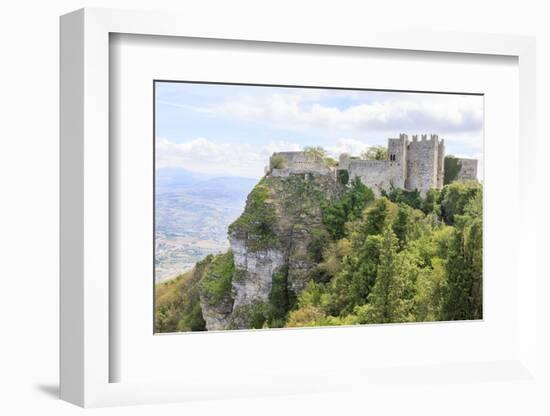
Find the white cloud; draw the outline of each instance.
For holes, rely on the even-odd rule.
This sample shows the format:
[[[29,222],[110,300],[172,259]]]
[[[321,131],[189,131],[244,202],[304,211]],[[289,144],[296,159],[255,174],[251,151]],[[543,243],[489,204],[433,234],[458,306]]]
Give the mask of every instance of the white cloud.
[[[269,165],[269,158],[274,152],[289,151],[299,151],[303,149],[302,145],[282,140],[271,142],[262,147],[254,148],[250,144],[219,143],[203,138],[199,138],[183,143],[175,143],[165,138],[156,137],[156,168],[173,167],[179,167],[191,171],[213,175],[227,176],[258,177],[263,175],[265,166]],[[370,147],[362,141],[350,138],[340,138],[331,146],[324,147],[330,155],[336,158],[342,153],[358,155]]]
[[[299,150],[303,147],[299,145],[283,141],[272,142],[261,148],[256,149],[247,144],[223,143],[217,143],[204,138],[198,138],[188,142],[178,144],[161,137],[156,137],[156,168],[171,167],[179,167],[190,171],[214,175],[227,176],[258,177],[262,176],[270,156],[273,152]]]
[[[362,134],[375,131],[397,133],[401,132],[416,133],[437,133],[441,135],[452,133],[478,132],[482,128],[483,118],[483,97],[454,95],[385,93],[384,98],[367,103],[357,103],[342,109],[335,106],[325,105],[313,101],[309,95],[276,93],[272,94],[233,98],[221,104],[205,108],[196,108],[197,111],[234,118],[274,123],[285,128],[324,130],[330,129],[334,131]]]
[[[337,139],[335,145],[331,146],[326,146],[326,150],[331,156],[336,157],[343,153],[347,153],[351,155],[359,155],[371,146],[359,140],[348,138],[341,138]]]
[[[271,156],[274,152],[293,151],[297,151],[302,150],[302,146],[298,144],[285,141],[277,141],[275,142],[270,142],[262,149],[261,154],[267,157]]]
[[[386,92],[342,91],[307,89],[274,89],[227,87],[222,93],[216,88],[209,92],[207,99],[197,100],[188,97],[202,97],[203,91],[187,91],[181,102],[161,101],[179,108],[185,112],[199,112],[201,122],[215,125],[223,119],[233,122],[227,125],[233,129],[231,137],[248,136],[257,138],[252,141],[246,139],[232,144],[199,138],[180,144],[161,138],[157,139],[157,166],[179,166],[193,171],[213,174],[258,177],[262,175],[272,152],[301,150],[304,145],[322,145],[334,158],[342,153],[359,154],[374,144],[386,145],[388,137],[398,137],[399,133],[415,134],[436,133],[445,140],[447,153],[478,158],[480,175],[484,174],[481,157],[483,150],[483,96]],[[200,134],[223,139],[223,132],[201,125]],[[274,134],[289,138],[289,140],[272,141],[263,145],[258,145]],[[239,129],[241,125],[246,127],[241,134]]]

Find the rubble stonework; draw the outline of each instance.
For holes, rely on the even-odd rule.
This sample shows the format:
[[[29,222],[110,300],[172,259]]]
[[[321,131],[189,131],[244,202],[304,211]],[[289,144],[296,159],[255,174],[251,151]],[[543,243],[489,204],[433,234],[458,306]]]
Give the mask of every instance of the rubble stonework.
[[[423,195],[430,189],[434,188],[439,189],[443,188],[445,149],[444,140],[439,138],[436,134],[418,136],[413,134],[411,141],[405,133],[400,134],[398,138],[388,138],[387,158],[383,160],[367,160],[345,154],[340,155],[338,165],[334,167],[328,167],[322,157],[312,155],[302,151],[294,152],[282,152],[274,153],[270,160],[270,169],[272,176],[287,176],[294,173],[333,174],[339,170],[348,171],[350,181],[355,177],[359,177],[363,183],[371,188],[378,195],[383,191],[387,192],[394,188],[399,188],[409,190],[417,190]],[[477,179],[477,159],[458,159],[460,168],[456,179]],[[281,165],[281,158],[285,161]],[[275,167],[274,160],[278,161]]]

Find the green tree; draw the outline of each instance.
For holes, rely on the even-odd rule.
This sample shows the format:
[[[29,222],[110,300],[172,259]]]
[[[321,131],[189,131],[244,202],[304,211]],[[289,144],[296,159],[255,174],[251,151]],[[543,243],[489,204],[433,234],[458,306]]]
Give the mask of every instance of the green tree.
[[[364,238],[358,235],[354,236],[363,242],[354,253],[347,256],[344,260],[344,264],[341,272],[335,277],[331,283],[330,299],[328,313],[335,315],[346,315],[351,313],[356,306],[360,306],[365,304],[377,278],[377,273],[380,260],[382,245],[382,237],[379,235],[369,235]]]
[[[327,154],[326,150],[319,146],[318,146],[313,147],[309,146],[304,148],[304,153],[309,156],[313,156],[312,157],[324,159],[327,155]]]
[[[324,164],[328,167],[334,167],[338,166],[338,161],[333,158],[329,156],[324,156],[323,159]]]
[[[370,147],[365,151],[361,153],[361,158],[367,160],[386,160],[387,158],[387,149],[383,146],[374,146]]]
[[[393,231],[398,239],[400,248],[404,248],[411,233],[410,214],[411,209],[403,204],[400,204],[398,210],[395,220],[393,222],[392,227]]]
[[[247,198],[245,210],[241,216],[229,226],[228,232],[241,234],[249,236],[246,241],[248,250],[255,251],[274,246],[278,242],[273,229],[277,219],[277,217],[274,205],[270,202],[271,196],[271,190],[269,184],[269,178],[264,177],[252,190]]]
[[[459,159],[451,155],[447,155],[444,160],[444,185],[449,184],[456,180],[461,167]]]
[[[476,181],[470,180],[468,181],[454,182],[443,187],[440,196],[441,214],[443,219],[446,223],[451,225],[454,224],[454,219],[456,215],[462,215],[467,204],[479,194],[482,192],[481,185]]]
[[[424,199],[422,200],[420,208],[425,214],[433,213],[438,216],[442,213],[438,202],[440,197],[440,190],[433,188],[428,190]]]
[[[297,301],[298,307],[297,309],[289,312],[287,326],[292,327],[317,326],[322,325],[326,315],[323,310],[322,306],[326,297],[326,289],[325,285],[310,281],[304,290],[300,294]]]
[[[382,250],[382,234],[385,228],[390,227],[396,215],[397,207],[386,198],[379,198],[367,209],[349,216],[353,219],[347,223],[350,229],[350,239],[343,239],[337,244],[333,245],[331,250],[325,250],[324,257],[327,265],[336,272],[330,284],[329,290],[330,300],[326,313],[337,316],[344,316],[352,313],[355,307],[366,304],[368,297],[375,283]],[[334,263],[340,258],[342,266],[338,268]],[[344,256],[336,252],[337,248],[343,250]]]
[[[333,203],[325,203],[321,205],[322,213],[322,219],[323,223],[333,239],[342,239],[345,235],[345,223],[347,222],[348,214],[345,205],[341,201]]]
[[[441,311],[443,296],[446,286],[446,278],[444,261],[439,258],[435,257],[430,260],[434,267],[427,267],[420,269],[415,285],[414,308],[415,321],[419,322],[436,321],[441,319]]]
[[[377,199],[374,203],[366,212],[363,220],[359,226],[360,231],[366,236],[367,235],[381,234],[393,216],[393,211],[395,211],[395,205],[390,202],[386,197],[382,197]]]
[[[280,155],[276,155],[271,158],[271,168],[274,169],[281,169],[287,166],[287,160],[284,156],[279,154]]]
[[[220,254],[213,257],[204,274],[204,275],[199,284],[201,296],[209,303],[214,305],[222,302],[229,301],[232,295],[232,280],[235,270],[233,252],[230,250],[224,254]]]
[[[360,218],[366,206],[374,201],[374,192],[363,183],[357,175],[351,182],[350,191],[344,195],[344,203],[348,217],[348,220],[354,220]]]
[[[482,197],[480,193],[467,204],[464,210],[464,215],[455,215],[455,230],[449,245],[449,251],[446,266],[447,283],[442,310],[443,319],[448,320],[482,319],[482,282],[483,264],[482,260],[483,248]]]
[[[433,268],[433,259],[445,259],[449,250],[449,245],[454,232],[454,227],[443,225],[441,225],[436,228],[424,233],[418,237],[410,241],[407,247],[407,250],[414,258],[419,267],[424,268]]]
[[[368,306],[363,309],[366,323],[381,323],[406,322],[412,319],[410,311],[411,303],[409,298],[412,293],[406,293],[410,291],[412,267],[405,253],[397,253],[398,240],[389,226],[384,231],[381,244],[380,257],[377,273],[376,281],[371,292],[368,297]]]
[[[340,169],[341,170],[337,170],[337,179],[339,183],[343,185],[347,185],[349,181],[349,174],[348,170],[344,170]]]
[[[333,242],[329,242],[323,251],[323,261],[321,262],[321,266],[327,276],[331,279],[335,277],[341,271],[344,264],[344,258],[352,253],[352,249],[350,240],[344,238]]]
[[[206,330],[206,324],[202,314],[200,302],[200,283],[214,258],[211,254],[196,264],[193,270],[184,273],[175,278],[165,282],[155,285],[155,332],[198,331],[202,331]]]
[[[286,268],[283,269],[276,272],[272,275],[272,287],[269,296],[269,302],[270,308],[268,320],[269,327],[283,327],[285,324],[287,314],[295,302],[295,296],[288,284],[288,272]]]
[[[330,203],[326,202],[321,205],[323,223],[333,239],[342,239],[345,235],[345,225],[348,221],[352,221],[361,218],[363,211],[367,205],[374,201],[374,194],[372,190],[363,184],[360,178],[356,177],[352,180],[348,189],[339,201]]]
[[[409,191],[399,188],[392,188],[389,193],[383,191],[381,195],[387,197],[391,201],[395,203],[402,203],[416,209],[421,209],[422,199],[418,190]]]

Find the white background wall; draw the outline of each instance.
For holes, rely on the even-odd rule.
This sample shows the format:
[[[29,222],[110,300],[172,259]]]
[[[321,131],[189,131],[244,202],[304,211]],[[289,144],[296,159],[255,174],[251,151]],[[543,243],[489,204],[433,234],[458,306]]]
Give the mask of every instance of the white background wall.
[[[106,0],[71,1],[67,0],[3,1],[0,12],[0,122],[0,180],[2,196],[0,203],[0,279],[0,313],[2,329],[0,347],[0,413],[8,415],[25,413],[64,414],[80,413],[81,409],[56,400],[58,376],[58,38],[58,16],[84,6],[144,9],[177,10],[194,14],[207,25],[211,13],[226,15],[229,20],[234,13],[268,16],[282,25],[301,25],[306,31],[309,25],[324,25],[330,32],[344,25],[371,26],[386,24],[442,30],[536,35],[538,43],[538,125],[540,149],[532,156],[539,159],[540,205],[532,208],[540,214],[540,273],[549,276],[542,244],[548,244],[549,221],[545,218],[549,174],[545,170],[542,155],[549,152],[546,123],[550,112],[550,27],[544,1],[482,1],[477,0],[445,1],[414,0],[363,1],[234,0],[230,1]],[[438,394],[427,396],[421,387],[395,397],[389,386],[386,395],[370,396],[367,391],[361,397],[342,393],[320,396],[271,398],[218,402],[94,410],[100,414],[149,414],[156,411],[171,414],[341,414],[460,414],[550,414],[546,398],[550,385],[544,391],[500,383],[481,389],[464,384],[437,386]],[[539,358],[548,375],[549,327],[549,302],[540,303],[546,330],[540,325],[541,353]],[[550,285],[544,280],[537,290],[541,293],[550,293]]]

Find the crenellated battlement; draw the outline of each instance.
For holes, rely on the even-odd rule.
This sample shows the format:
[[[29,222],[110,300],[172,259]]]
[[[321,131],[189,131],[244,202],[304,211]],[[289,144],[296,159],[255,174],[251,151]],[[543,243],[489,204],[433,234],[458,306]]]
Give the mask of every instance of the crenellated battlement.
[[[309,173],[325,175],[335,173],[339,171],[347,171],[349,178],[358,177],[378,194],[396,188],[411,190],[417,190],[424,194],[430,189],[434,188],[439,189],[443,187],[444,173],[445,149],[444,140],[439,138],[438,134],[430,134],[412,135],[410,141],[407,134],[402,133],[396,138],[388,138],[387,157],[383,160],[367,160],[345,154],[340,154],[337,166],[328,166],[323,158],[317,155],[303,151],[274,153],[271,157],[268,172],[275,176],[285,177],[293,173]],[[462,179],[476,179],[477,171],[477,159],[465,159],[458,177]]]

